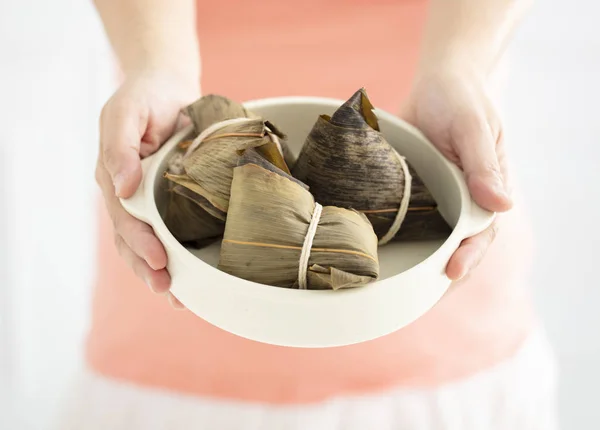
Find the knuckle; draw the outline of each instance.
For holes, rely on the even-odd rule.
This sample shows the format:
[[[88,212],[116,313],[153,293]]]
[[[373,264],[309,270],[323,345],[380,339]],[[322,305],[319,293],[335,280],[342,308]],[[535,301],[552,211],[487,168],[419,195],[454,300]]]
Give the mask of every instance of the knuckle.
[[[125,226],[123,220],[120,232],[126,243],[134,254],[141,256],[143,255],[145,250],[151,241],[149,234],[153,235],[151,231],[148,231],[149,226],[141,221],[131,218],[130,217]]]
[[[96,164],[94,175],[95,181],[101,188],[102,185],[102,175],[101,168],[99,164]]]
[[[111,120],[114,116],[116,112],[116,108],[118,107],[119,103],[118,99],[114,93],[113,95],[103,106],[100,113],[100,125],[101,127]]]
[[[146,228],[146,224],[138,221],[134,223],[133,222],[129,229],[129,242],[131,247],[134,252],[141,254],[149,243],[150,239],[148,230]]]
[[[104,104],[101,110],[99,120],[101,126],[106,120],[106,117],[109,115],[110,105],[111,104],[110,99],[108,102]]]
[[[133,271],[135,275],[144,280],[144,268],[136,258],[131,249],[130,250],[123,238],[118,234],[114,234],[114,243],[119,255],[125,262]]]
[[[470,112],[466,117],[467,121],[476,129],[480,131],[484,130],[488,127],[488,123],[484,116],[475,112]]]
[[[108,173],[101,158],[102,157],[98,157],[95,167],[94,176],[96,182],[104,192],[107,185]]]
[[[482,116],[475,111],[469,109],[469,110],[461,112],[457,117],[453,125],[454,125],[457,131],[469,131],[473,133],[480,131],[485,129],[486,122]]]
[[[481,249],[477,254],[475,261],[473,265],[470,269],[471,271],[475,269],[480,266],[480,265],[484,259],[485,255],[485,250],[483,249]]]
[[[504,134],[502,124],[498,121],[494,121],[491,126],[492,132],[495,139],[495,146],[501,146],[504,142]]]
[[[128,250],[129,256],[126,262],[133,271],[136,276],[141,279],[145,279],[145,275],[144,277],[146,271],[144,266],[137,257],[132,250]]]
[[[499,228],[498,223],[494,221],[488,230],[489,243],[493,242],[496,238],[498,234]]]
[[[484,169],[496,175],[500,175],[500,168],[498,163],[494,160],[489,160],[484,163]]]
[[[113,210],[108,210],[109,214],[111,221],[112,221],[114,230],[121,240],[124,240],[121,236],[122,230],[122,223],[123,225],[122,218]]]
[[[491,133],[491,130],[490,125],[488,120],[484,115],[474,114],[473,113],[472,119],[471,119],[474,125],[477,129],[480,132],[484,134],[489,133]]]
[[[103,147],[102,152],[102,158],[104,162],[105,166],[115,166],[118,162],[119,158],[119,154],[117,150],[113,147],[109,145],[107,145]]]
[[[130,264],[131,269],[132,269],[134,274],[148,286],[147,279],[151,279],[151,275],[146,276],[144,268],[136,261]]]
[[[127,116],[136,111],[136,105],[133,101],[128,98],[121,97],[113,100],[113,105],[111,110],[111,114],[116,118],[122,118]]]
[[[101,120],[104,120],[110,117],[117,115],[126,110],[132,104],[128,102],[128,99],[122,96],[123,93],[118,89],[107,101],[104,105],[101,110],[100,115]]]
[[[118,252],[123,258],[124,256],[124,242],[122,238],[119,234],[115,232],[113,235],[113,239],[114,245]]]

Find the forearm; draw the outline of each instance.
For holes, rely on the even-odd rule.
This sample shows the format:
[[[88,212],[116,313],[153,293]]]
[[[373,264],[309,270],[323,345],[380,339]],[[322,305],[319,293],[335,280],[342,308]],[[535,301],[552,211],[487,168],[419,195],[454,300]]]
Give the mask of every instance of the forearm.
[[[504,50],[521,18],[528,9],[533,0],[430,0],[429,13],[426,25],[419,65],[419,74],[435,73],[441,68],[464,68],[473,73],[479,74],[485,77],[491,73]]]
[[[145,70],[168,69],[186,78],[199,80],[200,70],[200,58],[195,25],[196,19],[195,0],[95,0],[96,6],[112,46],[118,58],[123,71],[126,75]]]

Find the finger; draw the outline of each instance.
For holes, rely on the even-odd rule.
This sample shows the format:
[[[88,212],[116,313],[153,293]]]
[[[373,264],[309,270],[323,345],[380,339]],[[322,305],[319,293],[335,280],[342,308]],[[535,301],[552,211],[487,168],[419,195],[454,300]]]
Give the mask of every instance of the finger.
[[[135,218],[124,210],[119,200],[114,194],[114,188],[110,180],[108,173],[100,163],[97,168],[96,176],[103,193],[107,210],[112,220],[115,231],[135,254],[142,259],[154,270],[164,269],[167,264],[167,256],[163,246],[154,233],[153,229],[147,224]]]
[[[465,174],[468,187],[473,198],[479,205],[486,209],[499,212],[509,210],[512,206],[512,201],[506,190],[496,151],[496,141],[487,123],[479,117],[468,117],[455,124],[452,131],[452,135],[454,146],[459,157]]]
[[[512,193],[513,189],[512,186],[512,182],[506,154],[506,148],[504,142],[504,133],[500,130],[497,141],[496,146],[496,152],[499,164],[503,179],[504,187],[508,194],[512,197]]]
[[[169,293],[168,291],[167,296],[169,303],[174,309],[179,310],[184,310],[185,306],[170,292]]]
[[[108,103],[102,112],[100,129],[101,155],[104,165],[109,174],[117,196],[127,198],[133,194],[139,185],[142,177],[141,163],[139,154],[141,137],[140,116],[135,108],[118,101]]]
[[[154,270],[142,259],[133,252],[127,245],[121,236],[117,234],[115,237],[115,244],[120,255],[129,266],[133,269],[134,273],[148,285],[152,291],[158,294],[162,294],[167,293],[170,287],[170,277],[166,269]]]
[[[179,112],[174,115],[166,113],[160,116],[160,120],[156,120],[153,122],[148,121],[148,126],[146,132],[141,140],[140,153],[141,158],[144,158],[156,152],[166,140],[173,136],[173,134],[190,125],[192,122],[189,117]]]
[[[491,134],[496,137],[496,154],[502,176],[504,188],[510,197],[512,195],[512,186],[511,179],[506,152],[506,148],[504,142],[504,135],[500,113],[496,108],[492,102],[487,104],[485,109]]]
[[[488,248],[493,241],[497,233],[497,223],[494,221],[490,227],[478,234],[462,241],[461,245],[454,253],[447,264],[446,273],[449,278],[454,281],[462,279],[471,271],[476,268],[483,258]]]

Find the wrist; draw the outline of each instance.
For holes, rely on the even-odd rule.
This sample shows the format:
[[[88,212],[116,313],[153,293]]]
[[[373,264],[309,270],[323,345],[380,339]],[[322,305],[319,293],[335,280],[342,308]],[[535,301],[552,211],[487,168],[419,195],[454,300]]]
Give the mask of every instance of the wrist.
[[[515,27],[530,0],[502,0],[494,1],[460,0],[449,2],[445,0],[432,0],[421,46],[421,54],[418,65],[418,75],[428,75],[438,70],[449,69],[480,77],[483,82],[494,75]]]
[[[201,72],[201,63],[197,41],[195,37],[149,37],[143,37],[143,42],[138,45],[130,52],[125,55],[119,55],[123,72],[126,78],[139,76],[154,75],[171,76],[180,80],[185,83],[195,83],[199,85]]]
[[[200,97],[201,93],[200,77],[197,76],[188,69],[184,69],[162,66],[147,66],[131,70],[125,74],[123,84],[134,85],[132,86],[145,88],[162,93],[168,93],[172,97],[190,102]]]
[[[414,76],[411,93],[418,92],[420,87],[426,86],[430,86],[433,81],[442,82],[451,82],[472,88],[476,87],[479,91],[483,91],[491,97],[499,97],[506,83],[507,76],[506,59],[504,56],[499,57],[492,63],[485,63],[454,52],[454,55],[436,56],[435,61],[421,62]]]
[[[421,58],[418,64],[416,75],[418,77],[423,77],[444,74],[462,76],[467,76],[475,78],[479,81],[485,82],[492,73],[494,66],[494,62],[474,50],[456,49],[448,45],[445,49],[429,53]]]
[[[133,66],[123,70],[125,80],[142,80],[163,81],[177,84],[179,86],[189,88],[190,91],[200,92],[201,73],[199,63],[177,61],[159,60],[154,59],[142,61]]]
[[[166,55],[159,57],[155,56],[151,57],[147,57],[128,65],[124,65],[123,72],[126,79],[143,76],[169,76],[180,80],[184,83],[195,83],[199,85],[201,74],[200,59],[192,60],[185,57],[174,58]],[[187,59],[182,61],[181,58]]]

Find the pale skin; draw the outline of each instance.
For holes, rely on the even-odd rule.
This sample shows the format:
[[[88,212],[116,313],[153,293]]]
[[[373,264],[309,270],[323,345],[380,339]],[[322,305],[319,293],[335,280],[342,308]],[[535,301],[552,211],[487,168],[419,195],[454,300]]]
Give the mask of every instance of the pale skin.
[[[124,82],[104,106],[100,121],[100,148],[96,171],[96,177],[115,228],[115,242],[121,256],[155,293],[166,295],[175,308],[183,307],[170,292],[170,278],[166,268],[168,256],[150,226],[134,218],[123,209],[118,198],[129,198],[141,182],[141,159],[155,152],[173,132],[181,119],[180,109],[199,97],[201,64],[195,26],[195,0],[94,0],[124,75]],[[501,122],[488,91],[490,78],[518,22],[530,5],[531,0],[431,0],[421,58],[410,96],[401,109],[400,116],[420,129],[443,154],[462,168],[474,200],[484,208],[501,213],[510,210],[513,204],[509,188]],[[448,263],[445,274],[454,281],[465,278],[479,263],[495,236],[498,227],[495,223],[485,231],[463,241]]]

